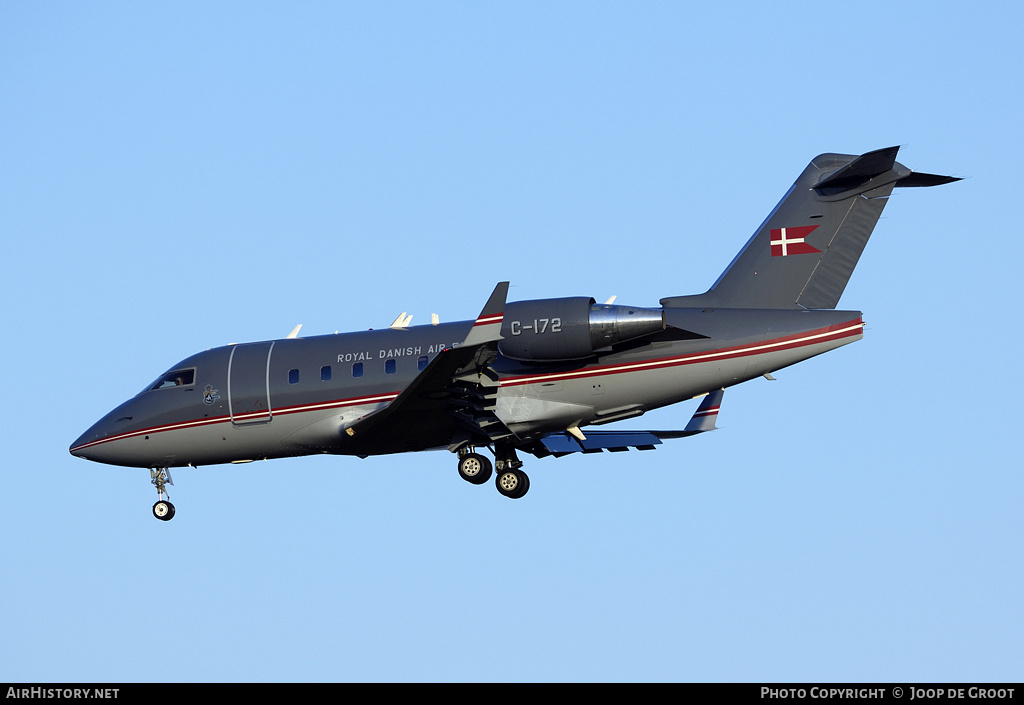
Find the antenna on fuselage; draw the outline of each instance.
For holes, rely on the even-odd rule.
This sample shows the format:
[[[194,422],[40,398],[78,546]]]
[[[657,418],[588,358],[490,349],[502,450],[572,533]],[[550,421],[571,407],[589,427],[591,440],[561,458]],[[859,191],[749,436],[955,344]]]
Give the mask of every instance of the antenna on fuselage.
[[[413,315],[402,312],[389,327],[392,329],[402,329],[406,328],[410,325]]]

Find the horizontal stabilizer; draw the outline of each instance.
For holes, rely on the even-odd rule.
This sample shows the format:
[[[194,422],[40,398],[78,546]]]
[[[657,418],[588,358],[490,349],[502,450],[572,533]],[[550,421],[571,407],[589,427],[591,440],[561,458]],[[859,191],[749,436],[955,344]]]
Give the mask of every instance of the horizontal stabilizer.
[[[892,170],[905,174],[896,178],[895,187],[924,187],[941,185],[961,180],[957,177],[897,170],[895,159],[900,147],[891,147],[863,154],[829,175],[817,183],[814,187],[821,195],[832,195],[863,186],[873,179]]]
[[[909,175],[901,178],[896,181],[896,187],[927,187],[941,185],[961,180],[961,177],[955,177],[917,172],[913,172]]]
[[[871,179],[893,169],[896,156],[899,150],[898,146],[869,152],[859,156],[817,183],[814,188],[820,193],[828,195],[852,189],[865,184]]]

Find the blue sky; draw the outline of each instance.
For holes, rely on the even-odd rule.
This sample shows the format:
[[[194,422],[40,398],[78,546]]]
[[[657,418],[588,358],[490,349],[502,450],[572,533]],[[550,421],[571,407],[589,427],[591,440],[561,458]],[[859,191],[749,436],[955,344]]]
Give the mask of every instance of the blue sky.
[[[676,681],[1020,681],[1024,664],[1019,375],[1021,91],[1023,11],[1018,3],[779,4],[767,7],[673,3],[6,3],[0,6],[0,228],[7,266],[1,279],[4,509],[0,514],[0,681],[672,680]],[[404,310],[421,322],[472,318],[498,280],[512,281],[511,299],[583,295],[639,305],[707,289],[814,154],[857,153],[893,145],[909,168],[968,178],[938,189],[900,189],[890,202],[840,305],[865,312],[865,340],[726,392],[718,432],[668,443],[655,452],[532,460],[530,496],[514,503],[458,479],[453,458],[442,452],[368,459],[318,457],[174,471],[175,520],[154,521],[148,473],[73,459],[66,448],[94,420],[195,351],[232,342],[283,337],[299,322],[307,335],[385,326]],[[681,428],[696,403],[653,412],[629,427]]]

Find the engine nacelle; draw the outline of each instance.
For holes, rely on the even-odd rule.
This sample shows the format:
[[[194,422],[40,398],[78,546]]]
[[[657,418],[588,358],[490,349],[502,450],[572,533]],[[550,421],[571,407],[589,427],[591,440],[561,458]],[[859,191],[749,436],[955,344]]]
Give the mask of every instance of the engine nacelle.
[[[513,359],[527,361],[555,361],[580,359],[590,357],[598,350],[612,345],[659,332],[665,329],[663,310],[603,304],[596,304],[592,297],[570,297],[516,302],[506,304],[501,332],[503,339],[499,344],[500,354]]]

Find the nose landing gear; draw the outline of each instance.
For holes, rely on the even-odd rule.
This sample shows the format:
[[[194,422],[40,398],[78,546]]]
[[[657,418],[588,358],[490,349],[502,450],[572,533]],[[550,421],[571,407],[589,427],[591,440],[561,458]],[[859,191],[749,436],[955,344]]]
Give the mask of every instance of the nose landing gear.
[[[155,517],[163,521],[169,521],[175,515],[175,509],[173,504],[168,501],[161,500],[155,503],[152,510]]]
[[[153,506],[152,510],[155,517],[160,520],[165,521],[169,521],[175,515],[175,509],[173,504],[169,500],[169,494],[166,490],[166,484],[174,485],[168,468],[150,468],[151,478],[151,483],[156,487],[158,494],[158,500]],[[166,500],[163,498],[167,496]]]

